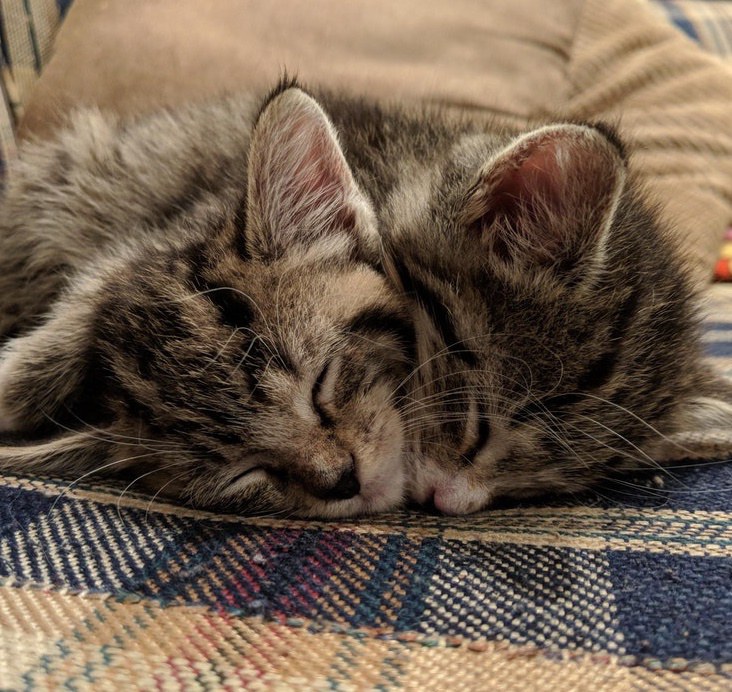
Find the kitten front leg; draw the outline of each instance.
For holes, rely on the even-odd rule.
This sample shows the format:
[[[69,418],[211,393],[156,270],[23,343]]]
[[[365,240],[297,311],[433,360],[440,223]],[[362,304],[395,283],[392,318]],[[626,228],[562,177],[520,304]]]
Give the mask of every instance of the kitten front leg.
[[[0,231],[0,344],[4,344],[8,339],[20,335],[36,324],[41,316],[46,313],[54,299],[65,285],[69,269],[59,256],[48,252],[44,253],[35,247],[26,229],[15,228],[4,225]]]

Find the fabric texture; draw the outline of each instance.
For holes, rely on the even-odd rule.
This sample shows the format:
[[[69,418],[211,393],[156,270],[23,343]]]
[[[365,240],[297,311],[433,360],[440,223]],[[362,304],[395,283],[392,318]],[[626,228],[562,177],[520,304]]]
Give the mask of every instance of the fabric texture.
[[[677,27],[708,50],[726,58],[732,58],[732,4],[727,0],[654,0]]]
[[[727,0],[656,0],[657,5],[674,25],[692,39],[711,52],[725,59],[729,63],[732,59],[732,3]],[[732,224],[725,234],[719,258],[715,265],[714,278],[720,281],[732,281]]]
[[[14,129],[23,113],[24,104],[50,56],[56,31],[62,14],[67,9],[68,3],[54,0],[4,0],[0,5],[0,68],[1,72],[0,87],[0,186],[8,162],[13,159],[17,151]]]
[[[508,506],[472,516],[451,518],[404,512],[343,523],[213,515],[167,504],[136,493],[134,485],[95,485],[89,477],[78,483],[49,479],[6,477],[0,481],[0,677],[5,689],[305,689],[681,689],[730,690],[732,682],[732,467],[729,463],[688,464],[608,486],[579,498],[550,500],[539,506]],[[711,361],[732,376],[732,289],[717,285],[705,339]]]

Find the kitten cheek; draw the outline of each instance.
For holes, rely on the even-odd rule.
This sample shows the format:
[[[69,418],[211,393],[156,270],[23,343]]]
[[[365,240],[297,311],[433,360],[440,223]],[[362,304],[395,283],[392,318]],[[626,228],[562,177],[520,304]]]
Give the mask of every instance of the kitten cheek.
[[[12,410],[12,406],[8,401],[9,397],[8,392],[14,379],[16,372],[20,365],[20,355],[18,351],[12,351],[0,361],[0,432],[4,433],[14,431],[20,428],[18,417]]]
[[[263,485],[267,483],[268,479],[267,473],[262,469],[252,469],[241,474],[232,481],[227,489],[231,493],[240,492],[249,488],[255,484]]]
[[[375,513],[393,510],[402,505],[404,501],[406,480],[406,474],[401,458],[401,448],[396,448],[390,457],[382,457],[377,465],[373,468],[368,469],[367,479],[363,485],[362,492],[359,498],[364,506],[361,511],[368,513]]]
[[[404,498],[406,477],[403,460],[403,431],[401,419],[396,411],[391,409],[382,414],[378,423],[373,426],[357,456],[360,460],[359,471],[362,488],[359,498],[366,504],[363,510],[369,513],[391,510],[402,504]]]
[[[20,427],[17,421],[17,418],[11,414],[1,400],[0,403],[0,433],[8,433],[16,431]]]

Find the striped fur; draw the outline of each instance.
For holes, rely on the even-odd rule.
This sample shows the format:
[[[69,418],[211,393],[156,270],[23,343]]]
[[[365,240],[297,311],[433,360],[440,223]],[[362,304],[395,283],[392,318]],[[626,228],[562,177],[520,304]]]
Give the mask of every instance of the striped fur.
[[[474,512],[500,497],[580,490],[610,474],[656,463],[669,452],[668,435],[730,421],[730,406],[720,402],[700,361],[695,296],[670,230],[660,226],[629,166],[622,143],[608,126],[561,123],[509,134],[489,123],[430,111],[414,112],[326,94],[314,99],[286,80],[259,104],[242,97],[125,124],[93,112],[83,113],[53,142],[27,146],[3,204],[0,243],[0,329],[8,341],[0,362],[0,423],[19,443],[0,448],[0,460],[6,467],[70,473],[121,472],[189,502],[255,511],[337,516],[393,508],[406,497],[450,513]]]
[[[384,510],[403,499],[402,423],[394,401],[399,382],[407,373],[413,341],[407,309],[378,270],[378,237],[371,203],[355,181],[327,116],[312,98],[286,82],[259,106],[241,98],[126,125],[94,113],[84,113],[54,142],[27,146],[2,210],[2,327],[7,341],[0,366],[0,423],[24,443],[0,448],[0,463],[7,468],[79,475],[95,471],[126,474],[153,489],[199,505],[225,506],[239,511],[335,516]]]
[[[387,239],[395,280],[412,297],[418,336],[418,368],[410,379],[407,428],[411,444],[410,492],[412,499],[453,515],[477,511],[504,497],[521,498],[553,492],[575,492],[630,469],[653,468],[676,446],[668,438],[684,429],[700,430],[732,424],[729,405],[712,393],[714,377],[703,368],[697,328],[696,295],[670,229],[661,226],[628,167],[627,155],[614,132],[603,125],[558,124],[510,137],[491,134],[453,136],[445,157],[416,162],[415,182],[395,190]],[[694,451],[675,447],[674,459]]]

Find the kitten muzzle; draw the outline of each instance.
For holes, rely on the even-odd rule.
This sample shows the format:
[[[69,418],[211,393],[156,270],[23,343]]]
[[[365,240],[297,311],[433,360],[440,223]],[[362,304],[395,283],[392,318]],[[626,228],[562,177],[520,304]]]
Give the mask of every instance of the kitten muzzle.
[[[351,465],[342,472],[333,485],[328,486],[316,485],[311,482],[304,483],[305,487],[311,494],[320,499],[325,500],[344,500],[352,498],[356,496],[360,493],[361,487],[357,474],[355,460],[352,459]]]

